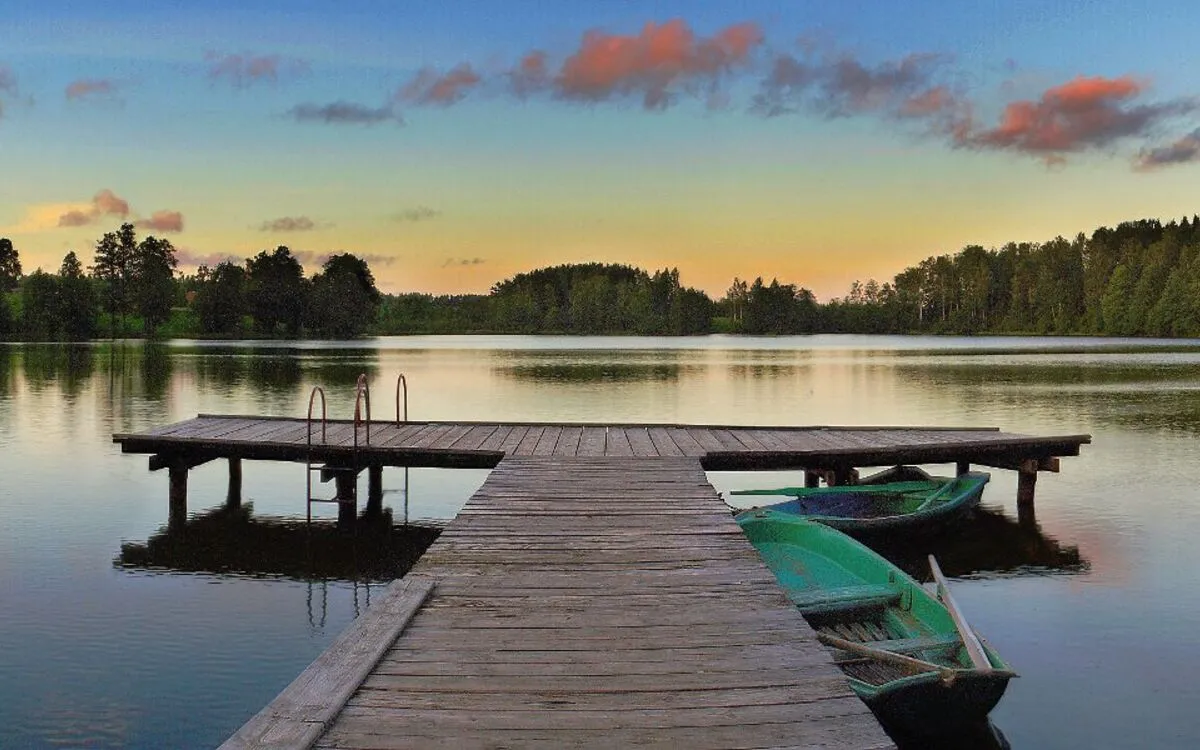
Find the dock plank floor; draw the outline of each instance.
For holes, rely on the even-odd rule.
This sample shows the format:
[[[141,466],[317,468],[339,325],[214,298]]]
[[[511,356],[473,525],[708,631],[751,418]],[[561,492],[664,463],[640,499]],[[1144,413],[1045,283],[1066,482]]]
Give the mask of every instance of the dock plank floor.
[[[791,468],[817,470],[913,463],[965,462],[1011,469],[1022,461],[1077,455],[1090,435],[1031,436],[985,428],[878,427],[874,428],[727,426],[649,424],[470,422],[372,422],[368,441],[366,429],[343,420],[330,420],[324,430],[316,422],[311,447],[306,420],[272,417],[202,415],[139,433],[113,435],[125,453],[155,453],[170,457],[231,457],[270,460],[303,461],[313,456],[318,460],[356,461],[362,464],[417,466],[495,466],[503,457],[537,456],[561,458],[569,462],[580,457],[697,457],[708,470]]]
[[[503,459],[412,572],[437,582],[432,593],[316,742],[317,748],[498,747],[807,747],[886,748],[892,745],[743,536],[694,457],[626,458],[537,456]]]

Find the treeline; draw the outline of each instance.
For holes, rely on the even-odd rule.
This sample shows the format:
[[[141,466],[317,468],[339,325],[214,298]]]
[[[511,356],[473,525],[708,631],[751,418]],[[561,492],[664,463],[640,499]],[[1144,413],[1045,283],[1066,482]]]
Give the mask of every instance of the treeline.
[[[1140,220],[1096,229],[1090,237],[1080,232],[1072,241],[1059,237],[1044,243],[1009,243],[996,250],[970,245],[957,253],[931,257],[897,275],[891,283],[855,283],[848,295],[825,306],[822,327],[827,331],[886,333],[1015,333],[1185,337],[1200,337],[1200,215],[1164,224],[1157,220]]]
[[[55,273],[23,274],[18,252],[9,240],[0,237],[0,336],[11,339],[87,339],[95,336],[352,337],[364,334],[434,334],[467,333],[688,335],[715,332],[758,334],[857,333],[1012,333],[1200,337],[1200,216],[1178,221],[1139,220],[1042,243],[1010,243],[996,250],[971,245],[956,253],[930,257],[886,282],[854,282],[847,296],[820,305],[810,290],[789,283],[735,280],[717,302],[698,289],[682,286],[677,268],[648,272],[632,266],[594,263],[562,265],[522,273],[496,284],[487,295],[380,294],[367,262],[349,253],[331,255],[310,279],[287,246],[261,252],[242,263],[229,261],[178,276],[174,246],[153,236],[139,239],[130,223],[99,238],[87,270],[72,250]]]
[[[368,332],[376,326],[381,297],[366,261],[348,253],[331,255],[312,278],[305,278],[301,263],[286,246],[262,252],[240,264],[229,260],[213,267],[201,266],[194,275],[177,275],[176,250],[169,241],[150,236],[138,240],[134,225],[126,223],[117,231],[104,234],[96,244],[92,263],[86,273],[74,250],[66,255],[56,275],[40,270],[23,276],[19,253],[9,240],[0,237],[0,336],[11,339],[40,340],[83,340],[98,336],[122,337],[143,336],[302,337],[350,338]]]

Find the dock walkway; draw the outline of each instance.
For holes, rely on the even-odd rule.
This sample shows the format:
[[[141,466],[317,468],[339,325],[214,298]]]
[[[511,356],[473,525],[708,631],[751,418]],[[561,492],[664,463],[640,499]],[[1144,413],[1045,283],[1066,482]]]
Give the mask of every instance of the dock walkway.
[[[383,748],[535,748],[594,747],[781,748],[798,747],[891,748],[891,744],[740,531],[694,457],[549,457],[504,458],[405,580],[397,582],[324,656],[223,746],[224,750],[256,747]]]

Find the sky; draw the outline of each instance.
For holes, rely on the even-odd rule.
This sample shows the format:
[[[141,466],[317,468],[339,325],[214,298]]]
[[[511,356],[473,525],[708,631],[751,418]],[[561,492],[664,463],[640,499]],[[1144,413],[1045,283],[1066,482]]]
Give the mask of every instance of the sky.
[[[181,272],[287,245],[313,274],[330,253],[350,252],[367,259],[384,292],[480,293],[517,273],[548,265],[597,261],[679,270],[682,282],[721,297],[734,279],[775,278],[811,289],[822,299],[844,295],[854,279],[884,281],[928,256],[1014,241],[1042,241],[1136,218],[1172,219],[1200,212],[1200,76],[1193,31],[1200,27],[1200,4],[1184,1],[1072,0],[629,2],[618,0],[484,0],[401,3],[382,0],[183,2],[0,0],[0,236],[12,239],[26,270],[55,270],[70,249],[88,265],[98,237],[127,221],[176,245]]]

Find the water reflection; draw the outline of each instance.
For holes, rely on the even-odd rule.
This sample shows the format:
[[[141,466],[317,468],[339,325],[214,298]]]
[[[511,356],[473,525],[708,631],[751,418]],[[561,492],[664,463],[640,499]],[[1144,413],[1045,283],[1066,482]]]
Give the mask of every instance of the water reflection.
[[[546,384],[565,383],[588,383],[660,381],[676,381],[686,369],[679,352],[656,352],[649,356],[644,352],[593,352],[571,351],[548,352],[494,351],[492,357],[500,362],[492,368],[495,373],[516,379]]]
[[[236,507],[223,507],[191,517],[181,524],[165,526],[144,543],[122,542],[119,556],[114,560],[114,567],[143,571],[205,573],[221,576],[281,577],[302,580],[389,581],[404,575],[441,532],[432,526],[395,526],[390,509],[360,519],[348,528],[339,528],[334,523],[253,516],[251,503]]]
[[[1000,510],[980,506],[959,523],[939,534],[920,538],[906,538],[884,537],[870,540],[870,546],[918,580],[931,581],[927,555],[934,554],[945,574],[956,578],[971,577],[989,578],[1060,573],[1082,573],[1090,570],[1090,563],[1082,555],[1077,546],[1063,544],[1043,533],[1032,514],[1013,521]]]

